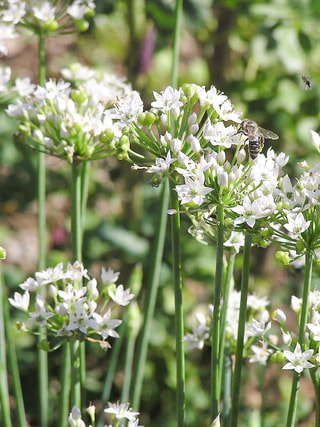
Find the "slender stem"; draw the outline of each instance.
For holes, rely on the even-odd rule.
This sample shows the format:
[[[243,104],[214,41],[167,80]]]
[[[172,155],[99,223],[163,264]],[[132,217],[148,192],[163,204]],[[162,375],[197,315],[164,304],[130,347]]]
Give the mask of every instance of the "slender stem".
[[[183,312],[182,289],[181,255],[180,234],[180,223],[179,204],[174,184],[170,183],[170,200],[171,208],[177,211],[177,213],[171,216],[171,236],[173,265],[173,270],[175,293],[175,323],[176,345],[176,353],[177,397],[177,426],[180,427],[185,426],[185,372],[184,349],[183,339],[184,329]]]
[[[135,334],[131,334],[129,333],[127,337],[126,344],[126,351],[124,365],[125,366],[124,371],[124,381],[122,386],[121,397],[121,402],[125,402],[129,401],[129,396],[130,384],[132,377],[133,363],[132,365],[133,360],[136,340],[136,338]],[[130,330],[130,328],[127,329]]]
[[[223,412],[222,416],[223,420],[223,425],[227,425],[230,410],[231,384],[231,363],[229,351],[225,347],[226,326],[227,312],[230,292],[233,286],[233,276],[235,257],[235,252],[233,252],[228,254],[226,276],[223,282],[224,286],[222,293],[223,301],[221,313],[220,332],[219,359],[219,389],[221,394],[222,387],[223,385]]]
[[[312,251],[308,250],[305,256],[304,286],[303,288],[302,303],[299,325],[299,342],[301,346],[302,352],[304,349],[305,333],[307,320],[308,308],[308,297],[310,292],[311,286],[312,273],[313,263],[313,258]],[[294,427],[297,407],[299,384],[301,374],[294,373],[292,384],[291,393],[288,412],[286,427]]]
[[[40,151],[37,152],[38,166],[38,175],[37,179],[38,195],[38,266],[39,272],[45,268],[45,248],[46,218],[45,210],[46,188],[46,177],[45,154]],[[47,352],[39,348],[38,351],[38,364],[39,386],[40,415],[41,421],[41,425],[44,427],[48,427],[48,356]],[[38,79],[39,85],[43,86],[45,82],[45,36],[41,31],[38,38]],[[46,332],[45,328],[40,328],[39,342],[46,339]],[[43,296],[45,292],[45,287],[41,287],[40,292]]]
[[[62,349],[62,359],[61,364],[62,368],[61,375],[61,388],[60,395],[59,416],[59,420],[58,427],[65,427],[70,407],[69,406],[69,399],[71,384],[71,366],[70,347],[70,343],[65,342]]]
[[[73,259],[79,262],[82,262],[82,244],[83,236],[82,232],[83,212],[84,208],[83,206],[84,188],[82,185],[82,172],[83,170],[81,162],[74,161],[72,165],[71,199],[71,227],[72,245]],[[71,378],[71,403],[81,409],[81,395],[83,392],[82,387],[83,389],[85,378],[85,351],[84,344],[77,340],[71,343],[71,369],[72,373]]]
[[[247,232],[245,236],[245,240],[243,260],[243,266],[241,284],[241,295],[239,315],[238,330],[236,351],[235,366],[232,391],[232,408],[230,422],[230,427],[237,427],[237,421],[239,406],[239,401],[241,378],[243,356],[244,338],[246,317],[248,289],[250,268],[251,247],[252,241],[252,235]]]
[[[72,245],[72,249],[74,260],[81,262],[82,260],[82,216],[81,183],[81,163],[74,161],[72,165],[71,200],[71,227]]]
[[[225,354],[223,360],[224,360],[223,371],[223,400],[222,421],[222,425],[227,427],[229,418],[230,410],[231,385],[232,373],[232,365],[231,358],[229,352],[226,348],[225,350]]]
[[[182,19],[183,4],[183,0],[176,0],[175,19],[175,28],[173,42],[173,59],[171,73],[171,83],[172,87],[177,87],[178,77],[179,50],[180,42],[181,25]]]
[[[9,394],[9,390],[7,378],[6,348],[5,329],[5,321],[8,321],[10,319],[5,319],[5,312],[4,308],[6,296],[4,290],[4,285],[2,275],[2,263],[0,260],[0,406],[2,410],[2,422],[4,423],[4,427],[12,427],[10,411]]]
[[[82,235],[84,231],[84,227],[86,211],[88,196],[89,183],[90,161],[85,161],[87,162],[82,162],[81,179],[81,215],[82,221],[81,220]],[[82,242],[83,240],[83,234],[82,236]]]
[[[80,346],[80,342],[77,340],[75,340],[70,343],[71,350],[70,354],[71,358],[71,407],[76,406],[81,409],[81,367]]]
[[[107,371],[105,382],[101,399],[102,409],[109,400],[113,382],[121,348],[124,338],[126,330],[126,326],[123,322],[119,328],[118,332],[119,334],[119,338],[115,340],[114,344],[112,348],[111,356]],[[104,425],[103,418],[103,412],[101,412],[98,417],[98,427],[102,427]],[[134,405],[131,406],[134,407]]]
[[[217,239],[216,270],[215,275],[214,306],[211,333],[211,340],[212,345],[211,350],[211,420],[215,420],[219,413],[220,387],[219,358],[220,344],[220,326],[221,304],[221,293],[223,277],[223,254],[224,232],[224,211],[223,206],[219,205],[217,207],[217,220],[218,222]]]
[[[318,369],[316,368],[310,370],[310,374],[313,384],[315,392],[315,404],[316,408],[315,421],[315,426],[319,426],[320,424],[320,380],[318,372],[317,374]]]
[[[147,294],[145,302],[143,323],[137,345],[136,356],[135,371],[132,386],[132,390],[131,394],[132,400],[132,406],[135,410],[139,409],[143,378],[144,369],[147,356],[148,344],[150,334],[151,322],[153,317],[157,295],[158,288],[160,277],[160,272],[164,246],[167,220],[167,213],[169,197],[169,188],[167,180],[163,184],[160,202],[160,208],[158,212],[157,225],[157,232],[151,260],[150,275],[149,285],[147,290]]]

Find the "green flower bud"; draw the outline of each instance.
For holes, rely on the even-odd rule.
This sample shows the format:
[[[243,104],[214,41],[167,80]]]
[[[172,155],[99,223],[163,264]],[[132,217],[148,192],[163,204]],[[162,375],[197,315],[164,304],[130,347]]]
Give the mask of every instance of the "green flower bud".
[[[87,96],[85,92],[81,90],[76,90],[72,92],[71,95],[72,100],[76,102],[79,106],[80,105],[85,101],[87,100]]]
[[[79,32],[83,32],[87,30],[88,30],[89,26],[89,24],[85,19],[81,19],[79,20],[75,20],[75,25],[77,29]]]
[[[275,255],[275,256],[277,260],[285,265],[288,265],[290,262],[289,253],[284,251],[277,251]]]
[[[0,246],[0,260],[2,260],[6,259],[6,249]]]
[[[42,25],[42,29],[47,32],[52,32],[56,31],[59,27],[59,25],[57,21],[53,19],[49,19]]]
[[[117,143],[116,144],[116,148],[124,150],[128,150],[130,146],[130,142],[128,136],[126,135],[122,135],[119,139]]]
[[[273,363],[282,363],[286,360],[285,357],[282,352],[278,351],[274,352],[276,353],[271,354],[271,357],[270,355],[269,360]]]
[[[99,136],[99,141],[106,144],[111,143],[112,139],[113,141],[114,134],[112,129],[106,129],[106,130],[102,132]]]
[[[138,119],[138,123],[142,124],[140,125],[145,125],[146,117],[146,112],[143,112],[139,114]]]
[[[145,123],[144,123],[146,126],[150,126],[155,122],[156,118],[155,114],[151,112],[147,112],[146,115],[145,119]]]

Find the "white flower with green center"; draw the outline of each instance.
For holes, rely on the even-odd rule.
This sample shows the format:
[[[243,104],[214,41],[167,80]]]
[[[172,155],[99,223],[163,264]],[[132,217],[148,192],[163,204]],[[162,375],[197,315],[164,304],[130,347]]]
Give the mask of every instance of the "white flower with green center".
[[[125,418],[129,420],[134,420],[139,413],[140,412],[133,412],[128,403],[120,403],[118,402],[114,404],[110,402],[108,402],[109,408],[107,408],[103,411],[106,413],[114,415],[117,419],[121,419]]]
[[[185,178],[185,184],[176,186],[176,190],[178,195],[178,198],[181,204],[192,203],[199,206],[203,203],[204,197],[214,189],[204,186],[204,173],[198,173],[196,178],[194,179],[187,176]]]
[[[288,213],[287,216],[288,223],[284,224],[284,226],[291,234],[293,238],[295,238],[299,237],[302,233],[308,229],[311,223],[311,221],[310,220],[306,221],[302,213],[300,211],[300,213],[296,215],[297,214]]]
[[[302,353],[301,347],[299,343],[297,343],[294,352],[293,352],[286,350],[283,353],[285,357],[285,358],[290,361],[284,365],[282,369],[287,370],[293,370],[298,373],[300,374],[305,369],[309,369],[314,367],[314,364],[310,363],[309,360],[312,356],[314,352],[314,350],[313,349],[309,349],[303,352]]]
[[[264,343],[261,345],[253,345],[249,348],[252,350],[253,354],[253,356],[249,359],[249,363],[258,363],[262,365],[266,365],[266,363],[270,354],[270,353],[266,347],[266,344]]]
[[[108,285],[116,283],[118,279],[120,274],[119,272],[115,272],[110,268],[109,267],[107,271],[104,267],[102,267],[101,274],[101,279],[104,285]]]
[[[160,94],[154,91],[153,93],[155,100],[151,104],[152,108],[159,110],[165,113],[170,112],[179,113],[180,108],[184,104],[180,100],[181,95],[181,91],[168,86],[165,90],[160,93]]]
[[[110,297],[113,301],[122,306],[127,306],[134,297],[134,294],[131,294],[129,289],[124,290],[124,289],[123,285],[119,285],[114,292],[113,289],[109,288],[108,291]]]

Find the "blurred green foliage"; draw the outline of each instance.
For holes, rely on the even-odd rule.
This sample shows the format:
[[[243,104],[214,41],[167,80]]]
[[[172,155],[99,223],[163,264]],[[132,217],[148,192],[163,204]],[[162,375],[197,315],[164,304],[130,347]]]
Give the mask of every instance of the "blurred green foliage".
[[[212,84],[228,95],[238,110],[264,127],[275,131],[280,137],[274,148],[291,156],[288,172],[292,175],[301,173],[296,163],[305,159],[312,164],[317,161],[309,139],[310,129],[320,131],[320,79],[319,68],[320,46],[320,2],[309,0],[273,0],[266,2],[259,0],[185,0],[180,53],[179,83],[192,82],[207,86]],[[128,75],[134,87],[142,92],[146,105],[151,101],[152,91],[160,91],[170,84],[171,54],[174,2],[165,0],[96,0],[97,15],[93,18],[88,32],[79,37],[61,60],[65,67],[73,61],[80,61],[95,67]],[[111,265],[120,270],[122,283],[127,279],[135,263],[142,262],[146,271],[150,262],[150,252],[156,227],[154,214],[158,208],[158,191],[150,187],[147,176],[130,170],[125,164],[110,160],[92,163],[84,252],[84,259],[94,270],[99,265]],[[175,426],[175,382],[174,339],[171,333],[174,326],[173,290],[171,285],[170,244],[168,239],[162,268],[161,281],[147,363],[141,409],[141,421],[147,426]],[[0,203],[1,226],[3,239],[12,234],[12,221],[21,214],[34,216],[35,168],[33,151],[13,143],[14,123],[2,110],[0,117],[1,198]],[[188,222],[182,217],[184,231],[182,244],[184,273],[186,280],[184,293],[187,325],[191,324],[197,307],[211,302],[216,249],[200,245],[187,234]],[[61,260],[65,261],[70,250],[68,196],[67,189],[70,184],[70,171],[66,165],[49,161],[48,178],[48,214],[51,219],[48,224],[49,250],[48,259],[51,265]],[[272,249],[263,252],[256,250],[253,255],[251,289],[272,296],[272,304],[289,304],[289,292],[299,295],[300,273],[289,267],[284,271],[274,262]],[[187,355],[187,412],[188,426],[209,426],[208,389],[210,352],[205,350]],[[278,383],[279,372],[272,369],[269,375],[270,390],[266,392],[265,426],[283,425],[287,409],[278,402],[288,392],[284,382]],[[110,355],[91,345],[89,365],[93,369],[90,375],[88,399],[99,399]],[[17,334],[20,361],[24,384],[32,384],[35,373],[25,368],[32,357],[35,342]],[[7,282],[11,287],[32,269],[23,259],[10,265],[10,253],[8,257]],[[242,426],[257,425],[259,403],[248,403],[244,400],[249,416],[243,416]],[[303,398],[298,416],[304,419],[300,426],[308,426],[312,409]],[[51,391],[57,393],[59,355],[53,356]],[[121,383],[120,373],[110,400],[118,400]],[[31,422],[37,419],[37,408],[27,401]],[[235,286],[239,285],[241,261],[240,255],[236,263]],[[54,194],[63,199],[58,220]],[[311,78],[312,88],[308,91],[302,81],[303,74]],[[57,229],[63,229],[62,237],[57,243],[53,237]],[[146,285],[145,282],[138,298],[142,308]],[[16,59],[12,69],[16,72],[23,64]],[[246,392],[258,394],[253,384]],[[26,387],[26,396],[32,396],[30,389]]]

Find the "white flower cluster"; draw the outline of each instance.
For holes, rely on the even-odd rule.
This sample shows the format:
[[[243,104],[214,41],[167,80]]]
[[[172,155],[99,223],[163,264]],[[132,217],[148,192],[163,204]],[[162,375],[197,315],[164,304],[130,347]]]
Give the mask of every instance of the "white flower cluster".
[[[0,53],[7,55],[8,52],[5,43],[6,40],[14,38],[18,36],[17,26],[20,24],[36,33],[40,30],[45,33],[57,32],[57,30],[62,31],[70,29],[70,21],[74,21],[78,28],[81,30],[81,22],[83,30],[87,28],[83,21],[86,17],[91,16],[95,8],[95,2],[92,0],[72,0],[67,7],[60,2],[45,0],[30,0],[26,1],[16,0],[0,0]]]
[[[253,294],[249,294],[247,301],[247,310],[248,320],[245,327],[245,342],[248,342],[250,337],[263,337],[270,328],[271,324],[269,321],[269,314],[266,308],[269,303],[266,297],[259,297]],[[192,333],[188,333],[184,338],[188,350],[196,348],[198,349],[202,349],[205,343],[209,343],[213,307],[210,303],[208,310],[210,315],[206,316],[200,312],[195,315],[197,323],[192,328]],[[226,334],[226,339],[232,352],[234,351],[237,339],[240,301],[240,292],[234,290],[229,297],[227,310],[225,330]]]
[[[41,272],[37,272],[34,277],[30,277],[23,283],[19,285],[24,293],[15,292],[13,298],[9,298],[9,302],[16,308],[28,314],[27,321],[18,324],[22,330],[32,331],[32,325],[46,327],[49,336],[58,340],[64,337],[80,339],[102,339],[102,345],[107,346],[106,340],[110,337],[118,338],[119,336],[115,329],[121,324],[121,320],[112,318],[112,308],[116,308],[109,300],[121,306],[127,306],[134,296],[129,289],[125,290],[123,285],[116,286],[119,274],[110,269],[102,269],[101,279],[102,285],[100,291],[96,279],[89,276],[87,270],[77,261],[72,264],[68,264],[66,268],[60,262],[56,267],[47,269]]]
[[[128,403],[120,403],[118,402],[114,404],[110,402],[107,403],[109,407],[104,410],[104,412],[110,415],[110,423],[105,425],[105,427],[110,427],[114,426],[123,427],[125,426],[130,427],[144,427],[139,424],[139,420],[137,417],[139,414],[139,412],[135,412],[130,408]],[[77,406],[74,406],[71,411],[68,418],[68,422],[70,427],[87,427],[81,416],[81,412]],[[95,407],[96,406],[92,405],[87,408],[87,412],[90,416],[92,424],[95,425]],[[92,427],[91,423],[88,427]]]
[[[304,349],[301,349],[301,345],[297,342],[296,336],[294,332],[289,331],[286,325],[286,314],[280,309],[276,310],[273,316],[279,326],[282,336],[282,340],[287,348],[283,351],[283,355],[288,362],[283,367],[284,370],[293,370],[299,374],[305,369],[316,368],[317,370],[320,366],[320,290],[315,290],[310,292],[308,299],[308,314],[305,335]],[[291,307],[297,317],[297,324],[299,321],[300,313],[301,311],[302,299],[292,296],[291,301]]]
[[[223,206],[225,222],[225,245],[231,247],[236,232],[246,230],[253,234],[253,243],[265,247],[273,240],[277,240],[288,253],[289,262],[303,255],[306,248],[314,250],[320,247],[320,238],[317,227],[310,227],[316,218],[320,219],[319,205],[320,187],[320,163],[311,168],[304,163],[305,172],[293,184],[283,170],[289,159],[284,153],[276,154],[270,147],[266,154],[260,153],[253,161],[246,152],[245,147],[249,139],[239,131],[240,114],[236,112],[227,96],[212,87],[208,90],[196,85],[186,85],[176,90],[169,86],[161,93],[154,92],[154,100],[149,111],[144,111],[138,115],[142,103],[138,95],[134,95],[136,109],[130,106],[131,117],[120,102],[117,106],[119,115],[124,119],[130,117],[127,123],[129,129],[128,136],[135,145],[131,147],[129,156],[138,166],[146,168],[148,173],[153,174],[152,184],[158,185],[165,176],[174,182],[179,202],[192,221],[191,233],[199,240],[214,239],[217,222],[216,214],[218,206]],[[132,147],[140,147],[150,153],[154,158],[145,158],[140,152],[134,152]],[[241,239],[236,238],[233,249],[238,252]],[[311,135],[312,141],[320,140],[319,136],[314,131]],[[137,120],[131,118],[139,116]]]
[[[75,63],[70,69],[62,70],[62,74],[73,82],[62,80],[57,81],[51,80],[47,81],[44,86],[35,86],[26,79],[17,79],[12,90],[17,92],[19,96],[15,104],[10,104],[7,109],[7,114],[17,119],[19,123],[19,132],[17,137],[40,151],[65,159],[69,162],[85,160],[93,160],[115,154],[119,157],[125,157],[128,147],[121,131],[123,126],[120,121],[113,117],[114,110],[113,106],[115,101],[126,97],[131,91],[131,86],[115,75],[103,74],[99,75],[92,70]]]

